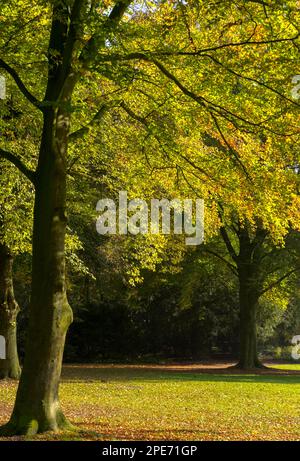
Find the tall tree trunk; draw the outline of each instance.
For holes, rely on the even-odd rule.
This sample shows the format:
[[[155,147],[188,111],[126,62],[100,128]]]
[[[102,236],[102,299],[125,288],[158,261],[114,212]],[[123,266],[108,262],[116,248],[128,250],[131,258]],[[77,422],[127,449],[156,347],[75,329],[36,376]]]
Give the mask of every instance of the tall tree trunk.
[[[33,179],[36,188],[34,214],[33,241],[32,286],[28,338],[23,369],[12,415],[8,424],[0,429],[0,434],[33,434],[50,430],[56,431],[70,426],[63,414],[59,402],[58,391],[66,333],[72,320],[72,311],[67,301],[65,271],[66,193],[67,158],[68,140],[72,97],[76,83],[81,75],[80,66],[87,68],[91,59],[98,50],[98,41],[92,37],[83,48],[84,24],[89,4],[86,0],[76,0],[72,2],[53,2],[51,29],[48,50],[48,77],[44,101],[38,105],[44,115],[38,166]],[[124,14],[130,1],[115,3],[107,21],[108,27],[102,27],[106,34],[117,24]],[[104,36],[101,42],[105,45]]]
[[[63,428],[70,427],[63,414],[59,403],[58,391],[66,333],[72,320],[72,311],[67,300],[65,276],[65,247],[66,217],[65,211],[66,203],[66,178],[65,155],[67,147],[68,121],[68,116],[50,108],[44,118],[44,125],[39,164],[37,171],[33,237],[32,287],[28,338],[23,371],[18,390],[14,409],[9,423],[1,429],[2,434],[33,434],[50,430],[56,431]]]
[[[14,408],[10,421],[0,429],[0,434],[9,435],[19,434],[32,435],[39,432],[54,431],[71,427],[62,412],[58,393],[66,334],[73,317],[67,298],[65,270],[65,238],[67,221],[66,214],[66,189],[68,140],[70,121],[70,106],[77,75],[71,64],[75,43],[80,35],[77,29],[80,25],[79,15],[86,2],[75,1],[70,19],[68,5],[64,2],[54,2],[48,53],[48,79],[43,108],[43,124],[38,164],[34,179],[35,187],[35,196],[32,253],[32,284],[29,323],[24,365],[18,389]]]
[[[255,232],[251,231],[251,227],[247,222],[242,225],[239,221],[232,227],[235,238],[237,237],[239,246],[237,252],[236,247],[236,240],[233,245],[229,234],[224,226],[221,229],[221,235],[234,264],[235,273],[238,277],[239,285],[240,328],[240,344],[238,368],[245,369],[259,368],[263,367],[258,358],[257,343],[256,318],[260,295],[262,291],[261,259],[263,248],[263,244],[266,237],[267,233],[259,223]]]
[[[18,303],[16,302],[14,294],[12,269],[13,265],[13,257],[7,246],[3,244],[0,244],[0,335],[4,337],[6,344],[6,357],[4,360],[0,360],[0,379],[4,379],[8,378],[15,379],[19,379],[21,371],[19,361],[17,346],[17,318],[19,311]]]
[[[260,273],[260,258],[261,246],[263,241],[264,235],[260,238],[261,230],[258,230],[254,239],[250,238],[249,230],[245,227],[240,229],[239,234],[239,242],[240,250],[237,259],[237,268],[239,284],[240,325],[240,353],[239,362],[237,366],[242,369],[250,369],[262,367],[257,355],[257,336],[256,319],[259,297],[261,280]]]
[[[245,369],[250,369],[260,367],[262,366],[258,358],[257,349],[256,317],[258,304],[258,296],[253,286],[253,280],[249,279],[251,272],[243,270],[239,270],[239,286],[240,322],[240,347],[238,368]]]

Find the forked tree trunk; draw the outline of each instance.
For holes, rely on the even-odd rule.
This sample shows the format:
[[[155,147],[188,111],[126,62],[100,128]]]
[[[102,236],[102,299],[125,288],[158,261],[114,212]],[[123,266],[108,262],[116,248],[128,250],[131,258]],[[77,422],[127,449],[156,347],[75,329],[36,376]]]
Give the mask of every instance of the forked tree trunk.
[[[34,212],[32,279],[32,287],[28,338],[23,371],[18,390],[14,409],[9,423],[1,429],[1,434],[25,434],[29,435],[50,430],[55,431],[63,428],[70,427],[63,414],[59,403],[58,391],[66,333],[72,320],[72,311],[67,300],[65,276],[65,247],[66,217],[65,211],[66,193],[66,169],[64,161],[67,143],[68,125],[68,117],[50,108],[44,118],[44,125],[39,164],[37,172],[35,205]]]
[[[5,338],[6,348],[6,357],[4,360],[0,360],[0,379],[4,379],[8,378],[15,379],[19,379],[21,371],[19,361],[17,345],[17,318],[19,311],[18,303],[16,302],[14,294],[12,269],[13,265],[13,257],[7,246],[3,244],[0,244],[0,335]]]

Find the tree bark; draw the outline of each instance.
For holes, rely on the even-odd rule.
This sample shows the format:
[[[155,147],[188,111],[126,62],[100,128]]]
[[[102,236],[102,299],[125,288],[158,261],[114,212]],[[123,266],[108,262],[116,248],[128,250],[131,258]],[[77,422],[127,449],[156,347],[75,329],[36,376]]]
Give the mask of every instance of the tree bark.
[[[251,239],[247,227],[239,229],[239,254],[236,260],[239,285],[240,324],[240,355],[237,367],[243,369],[250,369],[263,367],[258,358],[257,347],[257,338],[256,317],[260,294],[261,277],[260,276],[260,255],[263,239],[259,239],[255,237]],[[259,236],[261,231],[259,229],[256,234]]]
[[[34,215],[32,269],[32,286],[28,338],[26,349],[24,366],[18,390],[14,409],[9,423],[1,429],[1,434],[25,434],[29,435],[50,430],[55,431],[71,427],[62,413],[58,395],[58,391],[66,333],[72,320],[72,311],[67,301],[65,274],[65,236],[67,219],[65,211],[66,205],[66,174],[65,159],[69,121],[67,115],[58,110],[50,108],[46,111],[37,173]]]
[[[5,360],[0,360],[0,379],[5,379],[9,378],[14,379],[19,379],[21,372],[19,361],[17,346],[17,318],[19,311],[18,303],[16,302],[14,294],[12,269],[13,265],[13,257],[7,246],[3,244],[0,244],[0,335],[5,338],[6,346],[6,356]]]
[[[263,251],[263,245],[268,232],[257,222],[257,227],[255,232],[251,232],[251,227],[246,223],[242,226],[238,220],[236,224],[232,227],[235,237],[238,241],[238,251],[236,248],[235,241],[233,245],[229,234],[224,226],[220,229],[221,234],[229,254],[233,261],[234,266],[230,265],[231,268],[238,277],[239,287],[240,328],[240,337],[239,360],[237,368],[245,369],[262,368],[263,364],[258,360],[257,345],[257,334],[256,321],[257,311],[259,304],[259,299],[262,293],[263,280],[263,276],[261,264]]]
[[[32,255],[32,280],[31,299],[28,334],[24,365],[12,415],[8,424],[0,429],[0,435],[30,435],[50,430],[55,431],[71,427],[62,412],[58,395],[58,391],[66,333],[72,320],[72,311],[68,303],[66,291],[65,265],[66,200],[67,155],[72,96],[77,82],[81,74],[79,65],[86,66],[94,50],[90,50],[89,44],[94,45],[93,36],[84,47],[85,52],[80,51],[83,34],[83,26],[88,4],[86,0],[76,0],[72,2],[53,2],[52,20],[48,51],[48,79],[44,100],[37,107],[43,112],[43,125],[37,170],[34,174],[35,198]],[[115,25],[123,15],[129,3],[117,2],[108,18],[108,24]]]
[[[72,428],[62,412],[58,393],[66,334],[74,316],[67,300],[65,269],[65,238],[67,221],[66,214],[66,188],[68,139],[70,123],[70,106],[77,76],[71,65],[73,49],[77,38],[76,28],[81,27],[78,14],[85,3],[81,1],[75,1],[71,20],[66,2],[54,3],[48,54],[48,81],[44,99],[43,122],[38,164],[34,179],[35,193],[32,251],[32,284],[27,346],[26,344],[24,365],[18,389],[13,412],[10,421],[0,429],[0,435],[33,435],[37,433]]]
[[[258,303],[258,297],[253,286],[253,282],[250,278],[251,271],[239,270],[239,292],[240,314],[240,347],[238,368],[247,369],[260,368],[262,365],[258,359],[257,348],[256,318]]]

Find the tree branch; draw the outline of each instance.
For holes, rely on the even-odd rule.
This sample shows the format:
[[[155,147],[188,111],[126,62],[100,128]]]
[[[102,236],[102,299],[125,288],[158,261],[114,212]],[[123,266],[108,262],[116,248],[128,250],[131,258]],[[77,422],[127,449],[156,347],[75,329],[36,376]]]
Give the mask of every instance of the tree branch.
[[[227,43],[213,47],[205,48],[199,50],[191,51],[171,51],[153,52],[148,53],[148,60],[152,57],[160,57],[193,56],[200,56],[204,54],[209,52],[231,47],[250,46],[255,46],[266,45],[276,43],[292,42],[292,43],[300,37],[300,31],[295,36],[291,37],[281,38],[268,40],[256,41],[251,41],[251,36],[250,39],[244,41]],[[122,55],[118,54],[107,56],[102,56],[103,61],[114,60],[126,60],[139,59],[143,52],[134,52],[127,55]]]
[[[112,54],[98,57],[100,62],[107,62],[133,60],[142,60],[153,64],[171,81],[187,96],[196,102],[202,107],[210,112],[210,114],[215,113],[226,120],[232,123],[237,127],[237,121],[242,122],[246,125],[256,128],[264,127],[265,130],[279,136],[289,137],[297,133],[277,132],[265,124],[272,117],[256,122],[250,120],[239,114],[235,113],[228,109],[207,99],[203,96],[197,94],[190,90],[183,84],[179,81],[177,77],[173,74],[159,61],[153,58],[154,56],[159,57],[168,56],[185,55],[192,54],[190,55],[200,54],[200,52],[192,52],[188,53],[184,52],[174,53],[171,52],[167,53],[149,53],[145,54],[140,52],[134,52],[127,55]],[[282,94],[275,90],[273,91],[280,96]],[[270,86],[267,90],[271,90]]]
[[[226,230],[224,226],[223,226],[220,228],[220,232],[224,242],[231,257],[236,263],[238,256],[231,243],[230,239]]]
[[[142,117],[137,114],[123,102],[121,102],[120,105],[121,107],[130,117],[139,122],[148,130],[150,134],[154,134],[153,135],[160,144],[160,141],[157,135],[152,133],[150,129],[149,124],[146,119],[146,117]],[[212,181],[214,181],[214,178],[205,170],[196,164],[191,160],[183,154],[179,153],[179,156],[195,169],[199,171],[201,173],[207,178]]]
[[[42,103],[29,91],[16,71],[8,64],[3,60],[0,57],[0,68],[4,69],[13,79],[22,93],[27,99],[27,100],[37,108],[41,110],[42,110]]]
[[[276,281],[272,283],[267,287],[264,289],[260,291],[260,296],[273,288],[278,285],[284,280],[294,273],[298,271],[300,271],[300,267],[298,267],[290,271],[283,276],[281,277]]]
[[[19,157],[12,153],[4,150],[0,148],[0,158],[6,159],[7,160],[15,166],[22,173],[34,184],[35,184],[36,176],[35,172],[29,169],[22,161]]]
[[[223,133],[217,118],[212,112],[210,112],[211,116],[218,131],[223,141],[226,145],[228,149],[228,152],[233,155],[233,156],[239,165],[242,169],[246,176],[249,181],[252,182],[251,178],[246,168],[241,160],[239,155],[236,151],[229,143],[225,137]]]
[[[233,69],[230,68],[225,65],[213,56],[212,56],[208,54],[203,54],[204,57],[208,57],[211,60],[217,65],[221,67],[227,71],[228,72],[237,77],[254,83],[265,88],[271,92],[272,92],[288,102],[297,106],[300,107],[300,104],[294,100],[286,96],[282,93],[274,88],[273,88],[267,84],[257,79],[241,74]]]
[[[105,22],[101,27],[102,32],[100,35],[96,33],[88,40],[81,52],[80,56],[80,60],[83,64],[87,65],[91,59],[91,55],[95,53],[96,54],[98,50],[98,41],[101,40],[102,42],[102,46],[105,45],[105,39],[107,39],[110,32],[118,25],[125,13],[127,9],[132,2],[132,0],[118,0],[115,4],[107,18]]]
[[[246,119],[242,116],[234,113],[224,107],[212,102],[208,100],[204,97],[195,93],[189,89],[178,80],[176,76],[169,71],[161,62],[152,59],[146,55],[142,53],[133,53],[131,56],[135,59],[140,59],[152,63],[171,81],[187,96],[192,99],[204,108],[210,111],[209,112],[213,111],[219,114],[220,116],[225,117],[224,113],[235,119],[239,120],[248,125],[255,127],[261,127],[262,123],[261,121],[256,123]],[[114,59],[110,56],[111,60]]]
[[[88,124],[73,132],[69,134],[68,139],[73,142],[80,138],[84,137],[85,135],[89,133],[89,132],[95,124],[101,120],[107,111],[112,105],[107,104],[103,104],[100,108],[96,113],[92,119]]]
[[[211,51],[215,51],[226,48],[230,47],[251,46],[257,46],[270,44],[274,43],[293,42],[300,37],[299,31],[295,36],[291,37],[281,38],[269,40],[256,41],[252,41],[249,39],[244,41],[227,43],[213,47],[205,48],[196,51],[184,52],[185,51],[172,53],[173,52],[167,52],[163,55],[168,56],[174,55],[191,56],[200,55]]]
[[[205,249],[204,248],[204,252],[208,253],[216,257],[224,262],[234,274],[235,276],[239,276],[238,275],[236,268],[236,267],[223,257],[217,253],[211,250]]]

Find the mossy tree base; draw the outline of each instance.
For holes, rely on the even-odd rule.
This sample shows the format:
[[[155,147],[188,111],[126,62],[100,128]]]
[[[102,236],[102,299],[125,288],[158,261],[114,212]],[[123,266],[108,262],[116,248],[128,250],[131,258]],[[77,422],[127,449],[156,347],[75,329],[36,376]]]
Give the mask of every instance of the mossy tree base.
[[[11,367],[9,369],[1,370],[0,368],[0,380],[19,380],[21,375],[21,367],[18,365]]]
[[[33,436],[40,433],[49,432],[72,431],[73,433],[76,429],[65,417],[60,410],[50,417],[42,416],[44,417],[25,416],[25,414],[20,417],[16,417],[13,415],[10,421],[6,424],[0,427],[0,437],[23,436]]]

